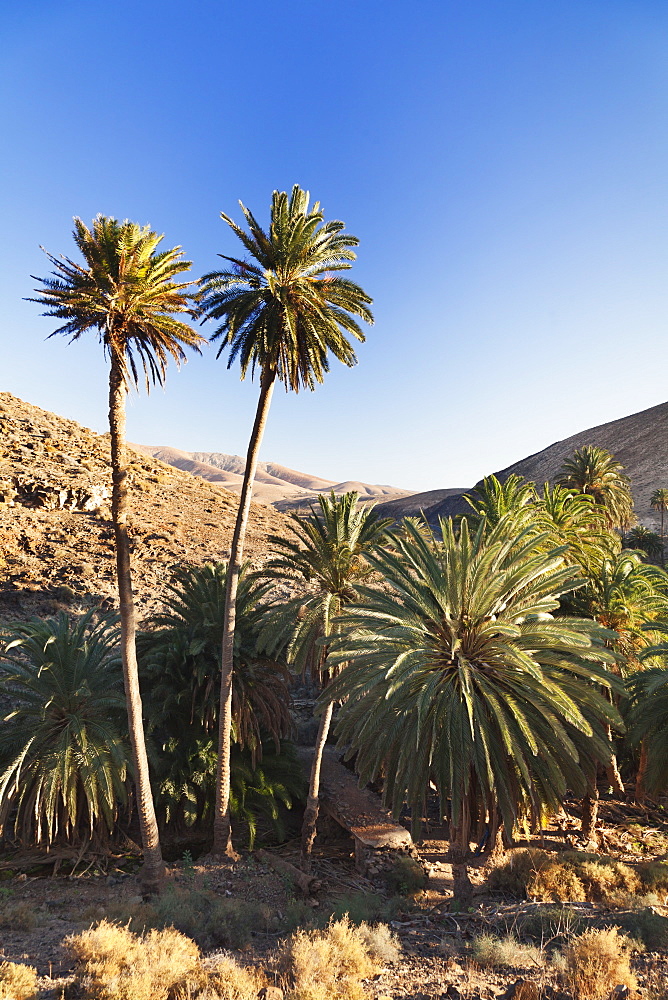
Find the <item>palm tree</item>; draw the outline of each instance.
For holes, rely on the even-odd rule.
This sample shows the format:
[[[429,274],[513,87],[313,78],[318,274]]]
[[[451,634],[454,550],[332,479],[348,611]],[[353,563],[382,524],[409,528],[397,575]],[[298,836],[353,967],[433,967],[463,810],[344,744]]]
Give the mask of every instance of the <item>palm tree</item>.
[[[591,495],[576,492],[563,486],[544,483],[537,519],[541,527],[548,532],[548,543],[553,547],[565,545],[564,559],[568,562],[580,565],[585,572],[590,568],[599,567],[605,559],[614,557],[620,550],[620,540],[617,534],[607,529],[606,509],[598,504]]]
[[[181,566],[175,569],[162,599],[163,607],[146,621],[147,630],[138,637],[140,666],[149,691],[148,708],[152,723],[170,739],[179,729],[197,724],[206,735],[217,730],[220,681],[220,657],[227,572],[227,563],[220,562],[194,566]],[[241,568],[237,598],[237,626],[235,633],[233,688],[233,736],[240,747],[249,750],[253,765],[262,755],[262,739],[270,738],[279,752],[280,741],[289,735],[292,726],[288,684],[289,672],[277,659],[265,655],[257,644],[266,609],[264,603],[271,586],[248,574],[246,566]]]
[[[521,476],[512,474],[502,482],[494,475],[487,477],[468,494],[464,498],[474,513],[466,516],[472,526],[476,527],[484,518],[487,525],[493,527],[507,514],[514,513],[518,526],[520,521],[524,524],[536,519],[538,500],[535,484],[527,481]]]
[[[658,795],[664,792],[668,786],[668,769],[665,764],[668,759],[668,667],[652,667],[636,674],[630,679],[629,688],[632,700],[629,716],[629,742],[633,745],[641,743],[641,765],[636,786],[636,800],[642,801],[645,791]],[[668,644],[645,650],[653,657],[660,653],[664,655],[668,652]]]
[[[222,212],[221,216],[243,244],[248,256],[245,260],[221,255],[230,265],[226,270],[205,275],[201,280],[203,313],[220,323],[211,339],[222,339],[218,355],[229,346],[228,368],[239,358],[242,378],[259,370],[260,394],[248,450],[237,518],[231,546],[222,649],[222,672],[219,723],[219,757],[213,853],[233,855],[229,809],[229,770],[232,716],[232,682],[236,595],[258,456],[275,382],[282,382],[287,390],[314,389],[329,369],[329,353],[348,366],[356,364],[356,356],[346,333],[360,341],[366,339],[354,316],[371,323],[370,298],[357,284],[336,274],[351,268],[358,239],[344,232],[344,223],[337,221],[326,222],[318,202],[309,208],[309,194],[295,185],[289,198],[286,192],[273,193],[269,231],[264,231],[244,204],[240,204],[249,229],[248,233]]]
[[[117,650],[119,635],[115,615],[96,620],[92,611],[75,620],[62,613],[55,619],[34,619],[6,627],[0,649],[0,679],[14,706],[0,728],[0,836],[10,818],[15,836],[24,841],[51,841],[60,834],[72,840],[112,834],[120,805],[127,803],[127,780],[128,750],[124,736],[124,703],[121,665]]]
[[[528,528],[518,535],[510,515],[486,533],[482,526],[472,535],[464,518],[457,534],[450,520],[441,520],[442,541],[427,538],[412,526],[392,538],[396,551],[384,550],[367,557],[394,591],[361,587],[360,600],[341,620],[341,635],[332,640],[329,662],[349,664],[324,692],[322,702],[343,702],[336,733],[356,756],[361,782],[384,777],[384,799],[397,815],[406,801],[418,826],[431,782],[439,792],[442,814],[448,814],[456,896],[466,896],[470,890],[465,858],[476,819],[496,827],[500,819],[511,832],[523,815],[537,820],[559,807],[567,788],[584,790],[591,785],[592,761],[610,757],[605,723],[619,724],[618,713],[596,689],[620,683],[602,667],[614,657],[604,646],[605,631],[591,621],[553,617],[560,595],[578,584],[578,569],[564,564],[559,549],[547,554],[541,547],[542,537]]]
[[[392,519],[380,519],[371,505],[360,506],[358,494],[351,492],[338,497],[332,492],[331,496],[318,496],[319,510],[312,506],[310,517],[292,513],[288,529],[291,537],[271,536],[269,541],[274,553],[262,570],[275,580],[298,581],[307,585],[307,591],[282,604],[271,614],[266,630],[280,644],[286,644],[288,662],[303,670],[310,669],[321,682],[326,676],[327,640],[337,631],[337,622],[344,608],[355,602],[359,585],[372,573],[366,557],[381,545]],[[319,786],[322,757],[332,718],[333,702],[329,702],[321,714],[310,776],[309,792],[302,830],[302,865],[307,868],[315,837],[319,805]]]
[[[625,547],[631,549],[636,549],[645,553],[650,559],[659,558],[663,559],[663,543],[660,535],[648,528],[642,525],[636,525],[629,531],[624,540]]]
[[[579,449],[563,463],[556,483],[580,493],[592,496],[596,502],[606,509],[608,525],[612,528],[625,529],[631,526],[635,521],[633,510],[633,500],[630,488],[630,481],[623,471],[623,467],[610,452],[602,448],[589,445]]]
[[[47,308],[45,314],[65,321],[51,335],[61,333],[76,341],[88,330],[96,330],[110,363],[109,386],[109,412],[112,476],[112,516],[116,545],[116,561],[120,606],[122,659],[131,746],[144,857],[143,879],[147,893],[159,890],[164,871],[150,783],[144,735],[135,646],[136,619],[132,587],[128,517],[127,464],[125,450],[126,397],[131,385],[137,386],[141,367],[148,391],[152,382],[163,385],[169,356],[179,363],[185,358],[184,345],[198,350],[204,339],[174,314],[194,314],[188,284],[173,280],[189,269],[190,263],[182,259],[180,248],[157,250],[163,237],[145,226],[98,215],[89,229],[79,218],[74,218],[74,240],[85,261],[83,265],[46,254],[54,269],[51,276],[41,280],[40,296],[31,300]]]
[[[655,491],[650,499],[650,506],[654,509],[660,511],[661,560],[662,565],[665,565],[664,538],[664,515],[668,507],[668,488],[662,488]]]

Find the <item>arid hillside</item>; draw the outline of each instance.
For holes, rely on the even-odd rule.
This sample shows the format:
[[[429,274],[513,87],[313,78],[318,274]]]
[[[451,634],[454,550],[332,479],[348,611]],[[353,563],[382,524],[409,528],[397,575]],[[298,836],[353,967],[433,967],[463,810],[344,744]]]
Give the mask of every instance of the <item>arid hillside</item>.
[[[521,460],[496,473],[497,477],[504,481],[510,474],[517,474],[540,485],[547,481],[554,481],[564,460],[577,449],[587,445],[602,447],[613,453],[623,465],[631,481],[637,517],[642,524],[657,531],[659,524],[659,514],[650,508],[649,501],[654,491],[668,486],[668,403],[663,403],[629,416],[582,431]],[[459,495],[452,495],[429,507],[427,514],[430,520],[465,512],[468,508]]]
[[[287,511],[309,507],[319,493],[333,491],[338,494],[356,490],[364,500],[393,499],[411,495],[409,491],[390,486],[369,484],[355,481],[337,482],[297,471],[273,462],[259,462],[254,484],[254,498],[258,503],[271,504],[279,511]],[[149,446],[134,444],[135,449],[180,469],[185,470],[232,491],[240,494],[245,466],[245,460],[239,456],[220,453],[186,452],[166,446]]]
[[[59,417],[6,393],[0,393],[0,620],[31,612],[47,613],[79,602],[115,601],[113,536],[109,506],[111,491],[108,435],[99,435],[73,421]],[[144,454],[131,452],[130,486],[134,548],[134,579],[139,610],[143,614],[156,603],[172,565],[184,561],[199,563],[227,556],[238,502],[234,494]],[[265,552],[268,533],[280,533],[285,518],[270,507],[253,505],[246,552],[255,561]]]

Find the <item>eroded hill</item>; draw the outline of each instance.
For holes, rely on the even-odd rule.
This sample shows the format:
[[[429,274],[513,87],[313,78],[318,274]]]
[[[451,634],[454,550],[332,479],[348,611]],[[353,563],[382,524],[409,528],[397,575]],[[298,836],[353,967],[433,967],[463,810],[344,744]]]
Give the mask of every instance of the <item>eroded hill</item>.
[[[90,602],[116,603],[113,535],[110,513],[111,477],[109,463],[109,438],[21,400],[8,393],[0,393],[0,620],[30,613],[48,613],[63,607]],[[148,456],[130,450],[130,494],[134,581],[140,616],[155,605],[173,565],[184,561],[196,563],[227,557],[239,498],[226,490]],[[268,533],[281,533],[286,518],[270,507],[253,504],[246,545],[247,558],[258,562],[266,551]]]

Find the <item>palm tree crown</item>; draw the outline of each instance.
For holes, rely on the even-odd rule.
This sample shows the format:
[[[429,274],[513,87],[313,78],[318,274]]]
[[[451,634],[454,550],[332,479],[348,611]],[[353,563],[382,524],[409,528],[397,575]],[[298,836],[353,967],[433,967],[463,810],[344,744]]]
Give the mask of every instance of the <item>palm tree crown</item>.
[[[288,661],[303,669],[309,666],[320,674],[326,655],[326,648],[318,644],[320,638],[330,635],[342,610],[356,599],[358,587],[372,571],[366,557],[383,539],[393,519],[381,519],[372,507],[359,504],[358,494],[353,492],[338,496],[318,496],[318,508],[312,507],[310,516],[292,513],[287,527],[290,537],[270,536],[269,543],[274,553],[262,570],[273,580],[302,581],[308,585],[308,593],[299,595],[274,610],[264,634],[267,639],[273,635],[273,643],[286,641]]]
[[[563,462],[557,483],[578,492],[593,496],[596,502],[606,508],[608,525],[615,528],[629,528],[635,521],[629,478],[625,475],[623,467],[609,451],[595,446],[584,446]]]
[[[108,617],[96,622],[92,611],[75,621],[62,614],[52,620],[35,619],[8,627],[5,634],[0,669],[3,688],[10,693],[15,708],[0,726],[0,832],[11,817],[15,836],[24,840],[52,840],[60,833],[67,836],[112,833],[119,806],[127,800],[128,747],[122,735],[124,726],[124,702],[116,617]]]
[[[360,602],[341,620],[341,637],[332,639],[330,661],[349,664],[323,693],[323,699],[343,701],[337,734],[357,755],[357,767],[364,782],[385,774],[385,798],[397,813],[407,800],[416,819],[422,816],[430,780],[439,789],[442,807],[465,847],[475,820],[499,812],[509,830],[523,813],[540,817],[546,808],[557,808],[567,787],[584,790],[583,764],[590,759],[608,760],[610,752],[603,720],[618,720],[617,712],[589,681],[594,678],[606,688],[617,682],[601,665],[614,657],[604,646],[605,632],[594,622],[553,617],[560,595],[578,584],[577,568],[564,565],[560,549],[545,553],[541,536],[527,529],[517,536],[512,518],[505,518],[488,534],[481,528],[472,536],[464,518],[458,535],[450,521],[441,521],[442,541],[427,538],[412,525],[394,539],[396,549],[368,556],[395,593],[363,587]]]
[[[67,258],[60,259],[46,253],[55,270],[51,277],[40,279],[44,287],[39,297],[28,299],[46,307],[46,314],[66,321],[49,336],[61,333],[76,341],[86,330],[97,329],[106,353],[116,357],[122,368],[126,382],[138,383],[139,367],[143,369],[147,382],[164,382],[167,361],[170,356],[178,363],[185,359],[184,345],[198,350],[205,339],[173,315],[186,313],[195,317],[193,297],[186,291],[192,283],[177,283],[174,278],[191,267],[190,262],[183,260],[179,247],[164,251],[157,249],[163,237],[146,226],[97,215],[90,230],[79,217],[74,219],[74,240],[84,259],[84,267]]]
[[[286,192],[273,192],[269,230],[265,232],[244,204],[240,206],[250,229],[248,233],[224,213],[220,213],[247,250],[250,260],[220,255],[233,266],[225,271],[212,272],[202,277],[202,310],[208,318],[221,321],[211,339],[222,338],[220,350],[230,347],[228,367],[239,357],[242,377],[257,367],[265,374],[269,368],[287,389],[314,388],[328,370],[328,352],[350,367],[357,359],[346,333],[363,342],[365,337],[354,316],[372,324],[371,299],[357,284],[334,273],[351,269],[359,239],[345,232],[342,221],[325,221],[318,202],[309,208],[309,193],[295,185],[289,198]]]

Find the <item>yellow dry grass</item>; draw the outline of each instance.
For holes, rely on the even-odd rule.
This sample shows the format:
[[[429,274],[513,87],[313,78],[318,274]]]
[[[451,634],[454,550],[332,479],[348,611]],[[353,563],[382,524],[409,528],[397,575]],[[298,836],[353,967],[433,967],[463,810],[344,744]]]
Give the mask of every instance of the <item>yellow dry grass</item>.
[[[364,993],[362,980],[375,974],[379,969],[378,961],[371,954],[364,934],[344,916],[341,920],[331,922],[325,930],[306,931],[298,930],[287,942],[283,950],[284,968],[292,983],[294,1000],[362,1000]]]
[[[574,996],[582,1000],[600,1000],[608,997],[614,987],[622,984],[633,990],[637,988],[637,982],[630,968],[630,942],[614,928],[600,930],[592,929],[572,939],[565,950],[564,956],[566,961],[568,986]]]
[[[0,1000],[32,1000],[37,997],[37,972],[33,967],[10,962],[1,962],[0,967]]]
[[[65,939],[66,946],[75,957],[78,965],[78,979],[90,1000],[171,1000],[178,986],[199,968],[199,949],[193,941],[173,929],[153,930],[142,936],[135,935],[127,928],[103,920],[96,926]]]

